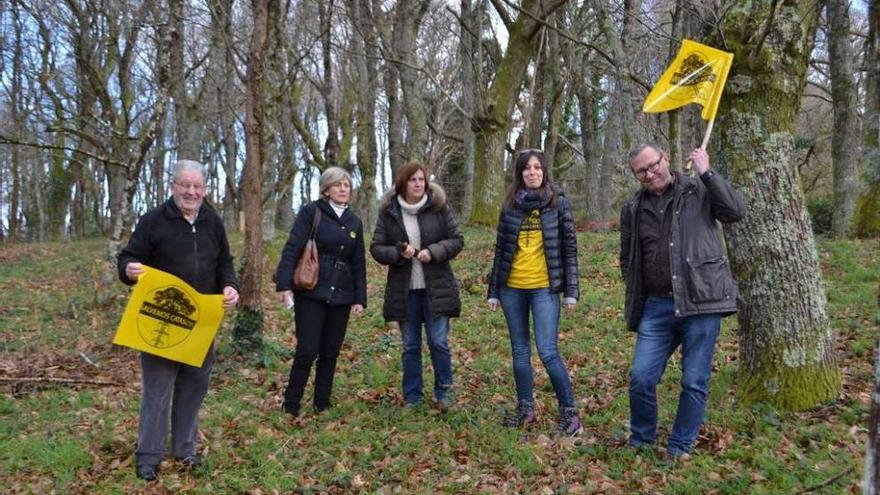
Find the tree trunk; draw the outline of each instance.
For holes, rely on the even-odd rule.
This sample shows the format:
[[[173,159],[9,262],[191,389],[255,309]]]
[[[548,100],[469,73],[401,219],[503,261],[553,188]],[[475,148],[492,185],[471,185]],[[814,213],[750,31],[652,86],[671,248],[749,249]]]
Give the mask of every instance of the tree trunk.
[[[378,149],[376,134],[376,102],[379,97],[379,76],[377,64],[378,57],[377,48],[378,37],[371,19],[369,0],[348,0],[350,14],[360,36],[354,36],[352,40],[355,70],[357,76],[356,87],[361,88],[356,95],[356,130],[357,140],[356,157],[360,180],[356,197],[356,208],[360,213],[365,225],[372,226],[377,218],[376,189],[375,185]]]
[[[833,186],[834,190],[832,214],[832,235],[837,238],[847,238],[851,230],[855,206],[857,186],[856,174],[858,158],[858,149],[857,114],[857,90],[853,76],[852,51],[850,47],[850,18],[848,0],[824,0],[828,21],[828,45],[830,65],[834,121],[832,139]]]
[[[395,17],[392,38],[394,56],[399,62],[397,67],[403,99],[403,112],[406,118],[406,128],[405,155],[406,159],[424,162],[428,154],[428,143],[427,120],[424,105],[424,99],[419,78],[416,52],[419,27],[430,2],[426,0],[399,0],[395,7]]]
[[[23,52],[22,43],[22,26],[17,2],[12,2],[12,9],[15,27],[13,52],[12,75],[10,98],[11,115],[16,139],[21,141],[24,122],[22,114],[23,82],[24,77],[22,63]],[[20,234],[19,214],[21,198],[21,189],[22,153],[21,146],[11,146],[9,203],[8,212],[9,239],[13,241],[17,240]]]
[[[198,113],[198,102],[192,98],[187,90],[186,75],[188,71],[184,59],[184,43],[185,29],[184,18],[185,0],[169,0],[169,4],[170,68],[170,94],[173,96],[177,143],[177,159],[182,159],[202,161],[200,146],[202,125]]]
[[[245,352],[262,350],[262,337],[263,315],[260,297],[263,259],[262,244],[262,179],[265,155],[265,80],[268,45],[268,19],[269,3],[278,0],[252,0],[253,32],[247,71],[245,104],[246,108],[245,129],[246,162],[243,175],[242,198],[244,204],[245,238],[243,261],[241,271],[241,308],[236,317],[234,337],[238,350]]]
[[[339,140],[338,133],[339,123],[335,101],[333,94],[334,84],[331,36],[333,9],[333,0],[319,0],[318,5],[319,19],[321,31],[322,61],[323,67],[323,78],[319,89],[323,98],[327,132],[324,148],[324,156],[327,167],[339,165]]]
[[[855,223],[855,234],[861,237],[873,237],[880,236],[880,1],[870,0],[868,11],[869,34],[865,44],[865,65],[868,69],[865,82],[865,92],[866,96],[864,126],[864,176],[866,189],[858,201]]]
[[[715,141],[728,166],[735,186],[741,191],[748,210],[745,219],[726,228],[730,260],[739,285],[740,397],[745,403],[763,401],[788,410],[804,410],[837,396],[842,381],[834,350],[834,338],[827,314],[823,280],[804,198],[798,186],[797,168],[792,164],[794,128],[818,21],[818,9],[812,0],[784,0],[773,13],[774,0],[742,1],[733,4],[719,27],[725,38],[709,39],[709,43],[734,53],[734,64],[725,91],[725,101],[720,107],[715,127]]]
[[[880,495],[880,462],[878,462],[878,452],[880,452],[880,339],[875,348],[875,372],[870,414],[863,482],[863,495]],[[878,320],[880,322],[880,286],[878,286],[877,300]],[[875,329],[880,332],[880,327]]]
[[[460,214],[460,218],[470,218],[473,207],[473,196],[475,137],[472,120],[476,107],[476,100],[478,88],[476,80],[475,68],[482,68],[482,42],[474,35],[481,32],[479,26],[479,9],[469,0],[461,0],[461,26],[459,32],[459,55],[461,62],[462,96],[461,101],[462,109],[468,114],[463,116],[464,124],[462,129],[463,137],[463,158]]]
[[[476,126],[474,170],[474,205],[469,221],[476,224],[493,225],[497,222],[504,182],[503,167],[506,136],[509,131],[511,114],[531,58],[533,41],[541,25],[531,17],[521,13],[510,27],[507,49],[499,65],[494,79],[486,94],[482,107],[475,116]],[[544,18],[563,5],[566,0],[524,0],[520,8],[538,18]]]

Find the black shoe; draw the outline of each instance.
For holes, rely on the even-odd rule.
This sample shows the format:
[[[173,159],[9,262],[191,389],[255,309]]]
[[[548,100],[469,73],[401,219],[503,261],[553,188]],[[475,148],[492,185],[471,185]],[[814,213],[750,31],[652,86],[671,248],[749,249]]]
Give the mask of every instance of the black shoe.
[[[149,482],[155,480],[158,476],[159,466],[152,464],[143,464],[136,466],[136,472],[137,478],[142,479]]]
[[[283,404],[282,406],[282,410],[287,413],[294,417],[294,418],[299,416],[300,409],[298,405],[287,404]]]
[[[175,459],[184,469],[188,471],[193,470],[200,466],[202,462],[201,456],[197,454],[194,454],[183,457],[179,457]]]

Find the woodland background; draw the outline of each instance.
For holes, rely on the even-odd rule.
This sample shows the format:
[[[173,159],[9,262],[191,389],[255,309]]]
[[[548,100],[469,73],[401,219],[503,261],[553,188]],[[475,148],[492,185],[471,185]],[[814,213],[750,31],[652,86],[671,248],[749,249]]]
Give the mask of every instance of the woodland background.
[[[200,160],[210,168],[210,199],[233,235],[243,301],[230,324],[227,367],[267,382],[288,362],[289,318],[274,307],[268,276],[298,206],[316,196],[316,179],[327,166],[341,165],[355,176],[355,208],[369,227],[375,221],[377,201],[400,165],[412,159],[428,163],[468,231],[468,253],[456,268],[477,312],[491,252],[485,237],[495,223],[516,148],[542,148],[549,155],[555,180],[566,188],[582,230],[583,266],[602,262],[603,290],[620,292],[614,240],[618,207],[636,186],[624,161],[629,146],[649,139],[668,147],[675,166],[701,141],[705,125],[694,106],[654,116],[640,113],[641,102],[686,37],[735,54],[709,150],[714,168],[731,180],[746,200],[749,217],[725,230],[730,261],[740,288],[740,314],[731,323],[731,359],[720,366],[734,376],[720,392],[734,394],[729,416],[765,411],[793,428],[806,413],[847,411],[853,440],[844,450],[859,453],[866,436],[870,441],[866,460],[814,469],[832,482],[863,474],[876,484],[877,407],[852,397],[871,397],[872,377],[851,372],[869,363],[876,336],[877,241],[880,230],[880,8],[875,0],[674,0],[297,1],[169,0],[1,0],[0,5],[0,289],[14,302],[0,313],[5,355],[0,381],[12,385],[0,408],[9,421],[0,442],[32,439],[27,425],[12,420],[40,413],[29,405],[66,400],[73,415],[94,406],[106,408],[114,392],[94,394],[83,376],[98,373],[88,362],[101,355],[123,370],[134,359],[106,343],[124,301],[123,288],[115,281],[114,260],[138,216],[167,198],[170,164],[181,158]],[[73,459],[101,443],[90,465],[61,469],[61,473],[104,472],[100,466],[124,463],[130,432],[126,429],[115,443],[72,435]],[[590,328],[619,328],[619,296],[596,294],[578,311],[603,310]],[[375,308],[381,305],[381,273],[372,267],[371,316],[354,327],[353,334],[385,327]],[[39,449],[29,457],[6,457],[4,479],[15,480],[12,467],[45,480]],[[463,347],[483,345],[479,333],[504,324],[475,314],[462,318],[471,338]],[[627,368],[629,337],[608,333],[616,374]],[[517,463],[514,490],[568,486],[537,481],[534,472]],[[597,442],[613,444],[619,416],[595,423]],[[71,360],[70,375],[56,376],[57,365],[33,356]],[[334,472],[354,472],[336,467],[314,473],[327,490]],[[53,329],[72,325],[81,335],[76,344]],[[51,295],[62,303],[40,310],[38,294]],[[739,466],[730,470],[753,479],[765,471]],[[435,476],[427,487],[451,489],[444,474]],[[657,490],[685,491],[686,485],[665,480]],[[379,490],[385,482],[361,476],[365,489]],[[591,353],[588,335],[577,335],[581,353]],[[501,400],[494,393],[474,396],[474,404]],[[795,489],[774,479],[766,493]],[[393,333],[378,347],[394,356]],[[394,390],[394,359],[388,358],[387,381]],[[542,440],[527,435],[519,454]],[[350,404],[337,414],[369,414]],[[59,482],[57,490],[95,488]],[[234,492],[261,484],[223,485]],[[798,473],[810,469],[784,464],[780,469]],[[377,434],[388,424],[363,428]],[[580,378],[595,381],[593,367]],[[506,363],[502,345],[495,364]],[[310,485],[278,484],[277,490]],[[628,493],[633,485],[610,484]],[[481,469],[465,472],[473,481]]]

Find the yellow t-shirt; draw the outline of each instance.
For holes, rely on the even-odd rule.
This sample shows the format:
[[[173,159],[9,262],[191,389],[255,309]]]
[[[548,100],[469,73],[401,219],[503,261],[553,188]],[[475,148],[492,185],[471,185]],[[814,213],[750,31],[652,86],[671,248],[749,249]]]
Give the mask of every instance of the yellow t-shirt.
[[[550,285],[547,265],[543,247],[543,234],[539,209],[533,209],[527,214],[521,225],[518,237],[517,246],[507,284],[509,288],[528,289],[546,288]]]

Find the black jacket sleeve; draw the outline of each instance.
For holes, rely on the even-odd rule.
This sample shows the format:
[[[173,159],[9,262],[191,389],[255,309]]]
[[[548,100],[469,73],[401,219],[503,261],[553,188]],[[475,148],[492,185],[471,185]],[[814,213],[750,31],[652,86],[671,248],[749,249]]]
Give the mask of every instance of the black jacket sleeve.
[[[730,182],[715,172],[710,170],[700,176],[703,184],[706,188],[713,218],[723,223],[731,223],[736,222],[744,218],[746,210],[743,202],[740,196],[733,187]]]
[[[562,195],[559,199],[559,207],[561,235],[561,252],[564,270],[564,296],[569,298],[579,299],[579,269],[576,232],[571,205],[567,198]]]
[[[149,224],[151,216],[147,215],[143,215],[139,220],[135,229],[129,241],[119,254],[117,258],[117,266],[119,279],[124,283],[128,285],[133,285],[137,282],[129,279],[125,274],[127,263],[136,262],[143,263],[149,259],[152,250],[149,233],[151,229]]]
[[[458,228],[457,221],[449,205],[445,205],[441,213],[445,224],[447,237],[444,239],[426,246],[432,257],[431,263],[442,263],[447,262],[456,257],[462,251],[464,244],[464,239]]]
[[[619,255],[621,275],[625,278],[630,260],[630,254],[629,250],[631,245],[631,236],[633,235],[631,231],[631,214],[630,203],[629,201],[621,208],[619,225],[620,231],[620,248]]]
[[[370,252],[373,258],[379,263],[385,265],[400,265],[411,262],[401,255],[397,246],[397,240],[390,237],[387,230],[386,221],[389,217],[386,213],[380,212],[375,227],[370,247]]]
[[[304,248],[310,232],[313,219],[317,206],[313,201],[303,206],[298,213],[286,243],[282,251],[278,266],[276,270],[276,291],[281,292],[281,291],[292,290],[293,280],[293,273]]]
[[[354,291],[354,304],[359,304],[366,308],[367,304],[366,281],[365,244],[364,246],[363,224],[356,235],[356,243],[352,258],[352,271]]]

